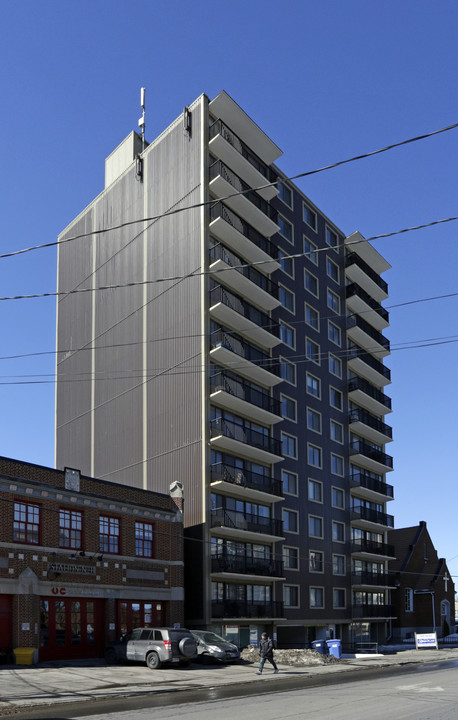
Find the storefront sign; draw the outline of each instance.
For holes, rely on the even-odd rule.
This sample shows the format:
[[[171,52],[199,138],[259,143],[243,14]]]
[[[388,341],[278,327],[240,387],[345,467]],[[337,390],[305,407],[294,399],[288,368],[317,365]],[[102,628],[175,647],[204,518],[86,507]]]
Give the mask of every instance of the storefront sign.
[[[425,633],[419,634],[415,633],[415,639],[416,649],[425,648],[433,648],[438,649],[437,633]]]
[[[48,563],[48,572],[73,574],[96,575],[96,568],[91,566],[68,563],[55,562],[57,563]]]

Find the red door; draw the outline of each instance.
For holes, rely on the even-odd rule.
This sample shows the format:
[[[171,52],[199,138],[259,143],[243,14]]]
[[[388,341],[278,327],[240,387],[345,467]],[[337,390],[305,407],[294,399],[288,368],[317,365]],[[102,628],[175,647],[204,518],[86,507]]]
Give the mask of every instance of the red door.
[[[104,648],[104,610],[103,600],[72,598],[54,598],[42,597],[40,601],[40,660],[65,659],[102,656]]]
[[[13,625],[12,618],[12,607],[13,595],[0,595],[0,662],[6,661],[7,655],[12,650],[12,629]]]

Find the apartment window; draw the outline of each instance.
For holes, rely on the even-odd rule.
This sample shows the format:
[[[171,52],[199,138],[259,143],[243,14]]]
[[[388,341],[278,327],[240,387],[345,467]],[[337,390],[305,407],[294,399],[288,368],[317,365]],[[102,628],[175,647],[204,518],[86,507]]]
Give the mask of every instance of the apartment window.
[[[278,260],[280,264],[282,270],[288,275],[294,279],[294,262],[292,258],[287,256],[291,253],[286,253],[282,250],[278,250]]]
[[[298,479],[296,474],[286,470],[282,470],[282,487],[284,493],[292,495],[297,496],[298,492]]]
[[[100,516],[99,521],[100,552],[108,554],[119,554],[120,526],[120,522],[118,518],[116,518],[105,516]]]
[[[323,521],[322,517],[317,516],[309,515],[309,537],[323,538]]]
[[[306,258],[316,265],[318,265],[319,257],[317,250],[318,250],[317,246],[306,237],[304,236],[303,240],[304,252]]]
[[[289,361],[284,358],[281,358],[280,362],[281,378],[286,381],[293,385],[296,385],[296,365]]]
[[[342,379],[342,361],[338,358],[331,354],[329,354],[329,371],[334,375]]]
[[[330,387],[330,405],[338,410],[342,410],[343,406],[343,397],[341,392],[334,387]]]
[[[293,202],[293,198],[291,189],[288,186],[281,182],[277,183],[278,192],[278,196],[285,204],[292,208]]]
[[[40,536],[40,506],[28,503],[14,502],[14,509],[13,534],[13,541],[26,544],[39,545]]]
[[[324,589],[321,587],[310,587],[309,590],[310,608],[324,608]]]
[[[332,501],[332,507],[340,509],[344,509],[345,503],[345,498],[344,491],[341,489],[336,487],[332,487],[331,495]]]
[[[331,452],[331,472],[336,475],[343,477],[344,473],[344,461],[342,457]]]
[[[281,435],[281,439],[282,455],[288,457],[297,458],[297,438],[282,432]]]
[[[280,397],[281,403],[281,414],[283,418],[296,422],[297,414],[297,405],[296,401],[289,397],[282,394]]]
[[[332,558],[333,564],[333,575],[346,575],[346,559],[344,555],[333,554]]]
[[[346,594],[344,588],[333,588],[333,608],[337,609],[346,607]]]
[[[299,570],[299,557],[298,548],[294,547],[287,547],[283,546],[283,564],[285,569],[292,570]]]
[[[339,346],[341,345],[341,333],[340,328],[333,324],[332,322],[328,321],[328,336],[329,340]]]
[[[62,509],[59,512],[59,547],[71,549],[76,549],[80,550],[82,547],[82,512]]]
[[[312,479],[308,479],[308,499],[317,502],[322,503],[322,483]]]
[[[336,521],[332,521],[332,540],[336,542],[345,542],[345,527],[343,523]]]
[[[339,268],[336,263],[335,263],[329,258],[327,258],[327,275],[333,280],[338,283],[339,281]]]
[[[326,227],[326,234],[325,236],[326,240],[326,244],[335,249],[337,249],[338,243],[338,237],[336,233],[328,227]]]
[[[321,395],[320,388],[320,380],[314,376],[309,373],[306,373],[306,389],[307,393],[319,399]]]
[[[306,290],[307,290],[316,297],[319,295],[318,290],[318,279],[312,274],[306,270],[304,272],[304,285]]]
[[[311,360],[316,364],[320,364],[320,346],[309,338],[306,338],[306,357]]]
[[[333,441],[343,444],[343,425],[334,420],[330,420],[330,436]]]
[[[314,329],[318,331],[319,329],[319,313],[317,310],[306,304],[305,305],[305,322]]]
[[[288,532],[297,533],[298,531],[298,513],[291,510],[283,509],[282,515],[283,521],[283,530]]]
[[[338,295],[329,289],[327,291],[327,306],[332,310],[338,314],[340,314],[340,299]]]
[[[322,454],[321,448],[308,443],[308,464],[313,467],[320,468],[322,467],[322,457],[321,452]]]
[[[293,585],[284,585],[283,589],[284,607],[299,607],[299,586]]]
[[[149,523],[135,523],[135,538],[136,556],[143,557],[152,557],[153,553],[153,526]]]
[[[413,589],[411,588],[405,588],[405,612],[413,612]]]
[[[314,550],[309,550],[309,572],[318,572],[323,573],[324,569],[324,557],[323,552]]]
[[[315,232],[317,229],[317,216],[315,212],[305,204],[303,206],[303,219]]]
[[[293,313],[295,312],[295,296],[293,292],[289,290],[285,287],[281,285],[279,287],[279,299],[283,307]]]
[[[278,216],[277,223],[279,227],[279,232],[288,242],[293,243],[293,228],[292,224],[279,214]]]
[[[307,427],[308,429],[321,434],[321,414],[318,412],[310,408],[307,408]]]
[[[294,349],[295,347],[295,330],[291,327],[280,321],[279,325],[280,327],[280,338],[283,343]]]

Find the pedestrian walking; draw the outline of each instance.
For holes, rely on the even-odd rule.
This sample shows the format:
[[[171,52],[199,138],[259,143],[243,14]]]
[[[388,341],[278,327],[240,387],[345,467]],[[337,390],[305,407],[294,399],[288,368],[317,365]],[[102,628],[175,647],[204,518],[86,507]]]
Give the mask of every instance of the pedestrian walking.
[[[273,642],[271,638],[264,632],[261,636],[260,644],[259,645],[260,663],[259,668],[256,674],[261,676],[266,660],[274,667],[273,674],[277,674],[279,671],[273,657]]]

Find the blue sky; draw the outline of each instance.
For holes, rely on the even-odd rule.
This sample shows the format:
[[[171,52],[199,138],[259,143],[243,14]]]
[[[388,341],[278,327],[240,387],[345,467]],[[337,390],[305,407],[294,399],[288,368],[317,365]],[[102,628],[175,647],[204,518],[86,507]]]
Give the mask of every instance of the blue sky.
[[[138,123],[140,87],[147,87],[147,138],[153,139],[203,91],[211,98],[224,88],[285,152],[277,164],[290,176],[458,122],[457,82],[458,52],[458,4],[453,0],[398,0],[242,1],[218,2],[83,0],[62,2],[3,0],[0,6],[2,41],[0,46],[1,78],[1,254],[56,240],[58,234],[104,187],[104,159]],[[388,479],[395,487],[395,501],[389,506],[398,528],[426,520],[432,539],[458,583],[458,539],[455,534],[457,465],[458,296],[392,309],[390,326],[392,384],[388,389],[395,411],[386,419],[393,427],[394,441],[386,450],[394,456],[395,470]],[[458,129],[435,137],[299,181],[299,186],[347,235],[357,230],[367,237],[457,215]],[[1,357],[28,354],[26,358],[0,361],[0,455],[52,466],[54,461],[54,393],[55,299],[0,301]],[[458,292],[458,221],[373,243],[394,268],[384,275],[391,287],[387,306]],[[0,260],[1,296],[55,291],[56,251],[52,248]],[[439,338],[441,344],[421,348],[413,346]]]

